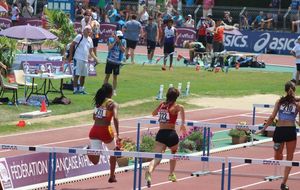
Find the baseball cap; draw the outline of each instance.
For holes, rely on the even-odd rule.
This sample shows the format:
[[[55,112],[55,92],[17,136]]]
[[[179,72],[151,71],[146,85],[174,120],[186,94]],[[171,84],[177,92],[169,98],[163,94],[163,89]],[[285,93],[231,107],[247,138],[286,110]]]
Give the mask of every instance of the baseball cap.
[[[188,17],[192,17],[191,13],[190,15],[189,13]]]
[[[300,36],[299,37],[298,35],[297,40],[300,40]]]
[[[123,35],[122,31],[118,30],[116,33],[116,36],[119,37],[123,37]]]
[[[212,15],[210,14],[207,15],[208,18],[212,18]]]

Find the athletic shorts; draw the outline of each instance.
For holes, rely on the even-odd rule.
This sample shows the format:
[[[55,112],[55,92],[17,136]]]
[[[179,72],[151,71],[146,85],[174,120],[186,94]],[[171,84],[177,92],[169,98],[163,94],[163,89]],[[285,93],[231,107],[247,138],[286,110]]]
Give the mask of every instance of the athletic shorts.
[[[89,138],[92,139],[96,139],[101,141],[105,143],[105,144],[110,143],[114,140],[114,134],[113,130],[111,126],[98,126],[94,125],[91,129],[89,134]]]
[[[113,140],[109,143],[104,143],[103,141],[96,139],[90,139],[90,145],[89,149],[102,149],[102,144],[103,142],[108,149],[109,150],[115,150],[116,146],[116,144],[114,140]]]
[[[200,35],[198,37],[198,42],[201,42],[202,43],[204,47],[206,47],[207,39],[206,41],[206,36]]]
[[[138,42],[139,41],[135,41],[127,39],[126,40],[126,44],[127,48],[135,49]]]
[[[174,44],[172,43],[165,43],[164,46],[164,54],[169,54],[173,52],[174,52],[175,48]]]
[[[156,42],[155,41],[147,40],[147,50],[149,51],[150,50],[154,50],[156,47]]]
[[[113,72],[113,75],[119,75],[120,71],[120,64],[117,64],[107,60],[106,66],[105,69],[105,74],[112,74]]]
[[[73,74],[76,76],[86,76],[84,77],[88,76],[88,62],[82,61],[83,60],[78,60],[74,59],[74,69]]]
[[[296,127],[292,126],[294,127],[276,127],[274,133],[273,137],[273,141],[276,143],[280,143],[292,141],[297,139],[297,132]]]
[[[157,134],[156,137],[156,141],[161,143],[165,145],[170,148],[171,147],[172,147],[178,144],[179,142],[179,138],[175,130],[173,129],[160,129]]]
[[[98,46],[99,38],[94,38],[92,39],[94,48],[96,48]]]
[[[296,65],[297,69],[297,71],[300,71],[300,64],[297,63]]]
[[[207,42],[206,40],[207,44],[212,44],[213,42],[213,36],[207,36],[206,38]]]

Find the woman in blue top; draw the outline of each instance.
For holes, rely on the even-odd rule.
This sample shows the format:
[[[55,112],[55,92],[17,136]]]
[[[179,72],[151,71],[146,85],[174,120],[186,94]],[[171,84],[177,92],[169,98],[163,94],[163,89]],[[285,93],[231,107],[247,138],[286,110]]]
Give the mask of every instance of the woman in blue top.
[[[296,122],[299,124],[300,118],[300,115],[298,123],[296,120],[296,116],[297,116],[300,109],[300,105],[297,101],[295,95],[295,84],[290,81],[285,84],[285,88],[286,96],[280,98],[276,103],[274,107],[274,110],[261,131],[257,132],[259,133],[264,132],[268,126],[272,123],[278,113],[278,122],[277,122],[273,138],[274,144],[274,152],[275,150],[274,159],[277,160],[283,160],[283,153],[284,145],[286,145],[287,153],[286,160],[290,161],[294,159],[293,158],[297,142]],[[284,175],[283,180],[281,186],[281,190],[287,190],[289,189],[286,184],[291,168],[292,167],[285,167]]]

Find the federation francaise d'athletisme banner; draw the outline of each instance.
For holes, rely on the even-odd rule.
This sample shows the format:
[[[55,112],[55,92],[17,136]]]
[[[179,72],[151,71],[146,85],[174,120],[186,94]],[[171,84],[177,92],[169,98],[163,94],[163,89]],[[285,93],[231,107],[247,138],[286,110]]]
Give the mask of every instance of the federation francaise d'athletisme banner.
[[[0,158],[0,184],[3,190],[20,189],[34,189],[43,187],[47,186],[47,183],[49,175],[49,153],[36,152],[36,153],[16,156],[3,158]],[[109,161],[109,156],[100,156],[99,164],[95,165],[91,163],[86,155],[75,154],[57,153],[56,156],[56,166],[55,168],[56,174],[55,178],[58,180],[81,176],[93,173],[104,171],[109,171],[110,166]],[[104,144],[103,148],[107,150]]]

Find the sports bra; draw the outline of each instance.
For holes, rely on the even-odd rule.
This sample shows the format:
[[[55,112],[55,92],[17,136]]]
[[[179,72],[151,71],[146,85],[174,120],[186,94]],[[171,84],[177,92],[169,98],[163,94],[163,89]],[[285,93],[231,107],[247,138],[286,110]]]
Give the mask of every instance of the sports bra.
[[[280,105],[278,113],[278,119],[280,120],[295,121],[296,119],[296,115],[297,117],[298,112],[297,108],[295,104],[284,104]]]
[[[106,98],[102,104],[101,106],[95,107],[94,111],[95,117],[95,118],[99,119],[103,119],[110,122],[112,118],[113,114],[113,112],[109,110],[107,110],[107,106],[113,102],[113,100],[111,99]]]
[[[164,102],[162,103],[161,103],[159,108],[158,111],[159,121],[160,123],[175,124],[178,116],[178,114],[171,114],[169,109],[174,105],[174,103],[170,104],[168,104]]]

